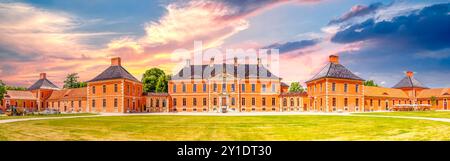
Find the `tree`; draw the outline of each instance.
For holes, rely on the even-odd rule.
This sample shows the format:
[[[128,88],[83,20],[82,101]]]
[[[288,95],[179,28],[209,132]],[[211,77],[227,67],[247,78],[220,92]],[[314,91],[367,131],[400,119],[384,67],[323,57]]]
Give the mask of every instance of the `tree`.
[[[293,82],[289,88],[289,92],[304,92],[304,88],[300,84],[299,82]]]
[[[70,75],[69,73],[66,77],[66,80],[64,82],[64,88],[69,89],[74,88],[78,88],[79,84],[78,79],[79,78],[78,73],[72,73]]]
[[[364,82],[364,86],[369,86],[378,87],[378,83],[377,85],[373,80],[368,80]]]
[[[436,105],[437,97],[435,96],[433,96],[429,99],[431,99],[431,102],[433,106]]]
[[[78,82],[77,87],[78,88],[80,88],[87,87],[87,83],[85,82]]]
[[[165,75],[163,75],[159,77],[158,80],[158,81],[155,88],[155,92],[161,93],[168,92],[168,83],[169,77]]]
[[[8,90],[13,90],[22,91],[26,91],[27,89],[28,88],[17,86],[5,86],[5,89]]]
[[[0,80],[0,105],[4,103],[2,101],[4,97],[4,94],[6,94],[6,87],[4,83]]]
[[[158,79],[162,76],[166,77],[164,71],[158,68],[152,68],[148,70],[143,74],[142,80],[144,93],[145,92],[154,92],[156,91],[156,87],[158,82]],[[166,83],[166,87],[167,89],[167,85]]]

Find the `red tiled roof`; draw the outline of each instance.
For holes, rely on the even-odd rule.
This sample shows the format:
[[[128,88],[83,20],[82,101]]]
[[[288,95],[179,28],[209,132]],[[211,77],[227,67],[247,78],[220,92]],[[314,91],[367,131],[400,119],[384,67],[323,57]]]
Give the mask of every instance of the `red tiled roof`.
[[[450,88],[436,88],[432,89],[425,89],[420,92],[417,96],[419,98],[430,98],[434,96],[435,97],[450,97]]]
[[[67,89],[57,91],[53,91],[51,95],[48,100],[66,99],[81,98],[86,98],[87,96],[87,89],[85,86],[85,88]]]
[[[7,92],[5,96],[5,98],[11,99],[26,100],[36,100],[36,97],[34,97],[33,93],[29,91],[21,91],[11,90],[7,90]]]
[[[403,91],[404,90],[391,88],[379,87],[365,86],[364,89],[365,91],[364,96],[375,97],[381,97],[398,98],[409,98],[408,95]]]

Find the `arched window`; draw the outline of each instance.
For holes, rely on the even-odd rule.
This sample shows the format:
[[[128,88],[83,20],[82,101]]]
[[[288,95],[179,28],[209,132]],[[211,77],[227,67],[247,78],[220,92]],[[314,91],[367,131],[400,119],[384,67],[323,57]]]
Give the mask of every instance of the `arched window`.
[[[294,106],[294,99],[292,97],[290,100],[290,106]]]
[[[283,106],[287,106],[287,99],[285,98],[283,98]]]

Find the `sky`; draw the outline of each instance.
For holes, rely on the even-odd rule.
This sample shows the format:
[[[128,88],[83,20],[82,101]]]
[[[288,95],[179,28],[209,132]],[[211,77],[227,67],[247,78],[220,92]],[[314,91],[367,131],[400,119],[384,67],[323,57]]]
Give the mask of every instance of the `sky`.
[[[202,41],[203,48],[241,48],[245,49],[274,47],[280,50],[280,76],[283,82],[305,82],[320,70],[328,61],[328,56],[332,54],[340,56],[340,62],[357,75],[367,80],[373,80],[381,86],[390,87],[394,85],[410,70],[415,72],[415,77],[429,87],[450,87],[450,5],[448,1],[387,0],[383,1],[377,0],[199,0],[193,1],[171,0],[154,0],[150,1],[134,0],[85,0],[71,1],[49,0],[0,0],[0,79],[8,85],[28,87],[38,79],[41,72],[46,72],[49,79],[62,88],[65,76],[70,73],[78,73],[81,81],[88,81],[110,66],[110,58],[118,56],[122,58],[122,65],[139,80],[146,69],[157,67],[171,73],[181,61],[173,59],[174,51],[181,48],[194,52],[194,41]]]

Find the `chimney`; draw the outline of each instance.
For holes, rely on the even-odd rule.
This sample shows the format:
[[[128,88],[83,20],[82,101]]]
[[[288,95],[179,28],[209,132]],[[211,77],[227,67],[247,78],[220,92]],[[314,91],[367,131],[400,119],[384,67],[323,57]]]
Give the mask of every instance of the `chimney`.
[[[213,66],[214,64],[214,57],[211,57],[210,60],[210,64],[208,65]]]
[[[339,64],[339,56],[335,55],[330,55],[329,57],[329,61],[330,63]]]
[[[238,58],[236,57],[234,57],[234,66],[238,66]]]
[[[46,73],[40,73],[40,79],[46,79]]]
[[[406,76],[411,77],[413,77],[414,73],[411,71],[407,71],[406,74]]]
[[[111,58],[111,66],[121,66],[121,58],[119,57],[114,57],[116,58]]]

